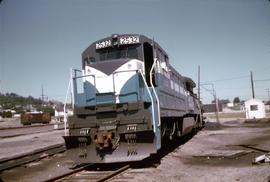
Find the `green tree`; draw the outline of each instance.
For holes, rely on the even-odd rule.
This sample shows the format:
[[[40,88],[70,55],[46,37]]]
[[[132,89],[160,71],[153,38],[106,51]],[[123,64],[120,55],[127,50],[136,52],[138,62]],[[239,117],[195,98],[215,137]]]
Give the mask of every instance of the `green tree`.
[[[52,117],[55,113],[54,109],[52,107],[48,106],[43,106],[39,108],[38,107],[38,111],[41,111],[45,113],[50,113],[50,114]]]
[[[235,97],[233,100],[234,105],[238,105],[240,102],[240,101],[239,97]]]
[[[11,118],[12,117],[12,113],[9,111],[3,111],[1,114],[2,117],[5,118]]]

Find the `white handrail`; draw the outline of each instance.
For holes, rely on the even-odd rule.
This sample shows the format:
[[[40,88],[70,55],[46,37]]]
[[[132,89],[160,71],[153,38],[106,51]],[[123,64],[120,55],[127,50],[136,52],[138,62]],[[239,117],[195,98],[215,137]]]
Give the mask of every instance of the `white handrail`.
[[[72,83],[72,69],[71,69],[69,82],[68,87],[66,94],[64,105],[64,128],[65,136],[67,136],[67,119],[66,106],[69,93],[71,88],[73,84]],[[71,90],[72,96],[73,98],[72,99],[74,105],[74,98],[73,93]]]
[[[150,73],[150,83],[152,88],[157,101],[157,105],[158,117],[158,125],[159,127],[161,123],[160,118],[160,109],[159,100],[153,84],[153,83],[152,79],[153,80],[152,76],[153,78],[152,74],[153,76],[153,71],[157,61],[156,57],[154,60],[154,62],[151,68]]]
[[[156,132],[156,129],[155,124],[156,126],[155,120],[154,107],[153,103],[153,99],[150,91],[147,85],[147,83],[144,77],[141,69],[139,69],[139,71],[143,79],[144,83],[149,95],[151,100],[152,114],[152,118],[154,126],[153,129],[154,127],[154,132]]]

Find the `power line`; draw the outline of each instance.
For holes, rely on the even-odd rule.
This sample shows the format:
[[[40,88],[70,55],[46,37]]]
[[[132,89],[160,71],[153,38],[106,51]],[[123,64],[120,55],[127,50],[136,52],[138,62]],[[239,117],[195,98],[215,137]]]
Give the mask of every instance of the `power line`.
[[[203,88],[207,91],[211,93],[213,96],[215,101],[216,111],[216,119],[218,123],[220,122],[219,119],[219,113],[218,115],[219,109],[218,102],[215,89],[214,88],[214,84],[213,83],[209,83],[207,84],[201,84],[202,88]],[[210,85],[212,88],[212,90],[208,89],[202,86],[205,85]]]
[[[216,90],[246,90],[252,88],[249,86],[250,87],[247,86],[245,87],[216,87]],[[266,87],[262,87],[260,88],[264,88]]]
[[[254,80],[254,82],[261,82],[270,81],[270,79],[264,79],[260,80]]]
[[[213,90],[208,89],[203,86],[201,86],[204,90],[211,93],[212,94],[213,94]]]
[[[268,94],[268,101],[270,101],[270,89],[268,88],[267,87],[266,91]]]
[[[202,83],[208,83],[211,82],[209,83],[214,82],[218,82],[227,81],[234,80],[238,79],[249,78],[249,75],[245,75],[245,76],[234,77],[221,79],[215,80],[204,82]]]

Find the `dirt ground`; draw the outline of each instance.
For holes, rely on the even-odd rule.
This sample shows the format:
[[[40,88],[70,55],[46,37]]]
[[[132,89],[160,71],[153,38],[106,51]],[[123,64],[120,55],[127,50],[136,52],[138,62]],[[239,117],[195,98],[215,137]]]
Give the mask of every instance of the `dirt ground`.
[[[257,157],[270,151],[270,120],[256,121],[250,121],[246,122],[242,119],[240,120],[227,120],[223,121],[219,124],[215,122],[207,122],[205,128],[190,139],[185,143],[177,146],[161,157],[159,163],[153,166],[147,167],[142,166],[137,168],[133,168],[118,178],[111,181],[115,181],[156,182],[191,182],[195,181],[208,182],[226,182],[231,181],[244,182],[248,181],[253,182],[270,182],[270,163],[253,164],[253,160]],[[29,164],[3,172],[0,176],[4,181],[39,181],[47,177],[63,173],[68,170],[68,167],[72,165],[71,161],[65,157],[65,153],[59,155],[35,163]]]
[[[156,168],[149,168],[144,171],[144,173],[138,173],[132,181],[163,181],[174,182],[178,181],[185,182],[198,181],[207,182],[211,181],[218,182],[239,181],[262,182],[266,182],[270,181],[270,163],[252,164],[253,160],[258,156],[270,151],[270,120],[266,120],[262,122],[254,121],[245,122],[242,120],[226,121],[220,125],[216,123],[206,123],[206,127],[185,144],[180,146],[166,156],[162,158],[160,165]]]

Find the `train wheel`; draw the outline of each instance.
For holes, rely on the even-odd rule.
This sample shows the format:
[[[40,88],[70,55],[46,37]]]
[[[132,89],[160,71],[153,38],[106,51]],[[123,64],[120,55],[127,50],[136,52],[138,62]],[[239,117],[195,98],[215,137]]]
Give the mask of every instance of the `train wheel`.
[[[174,121],[172,125],[173,126],[171,126],[169,135],[169,139],[172,140],[174,135],[175,135],[176,127],[176,125]]]

